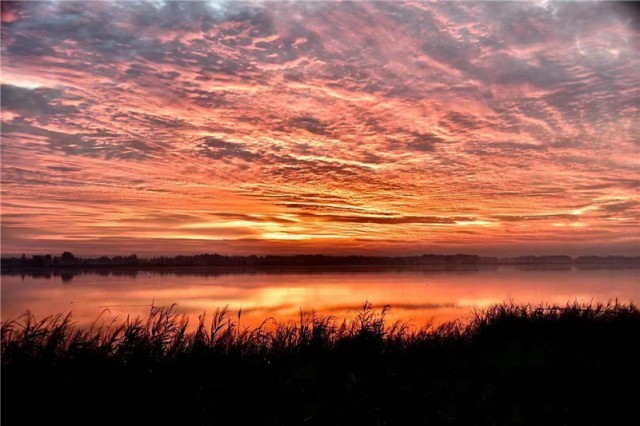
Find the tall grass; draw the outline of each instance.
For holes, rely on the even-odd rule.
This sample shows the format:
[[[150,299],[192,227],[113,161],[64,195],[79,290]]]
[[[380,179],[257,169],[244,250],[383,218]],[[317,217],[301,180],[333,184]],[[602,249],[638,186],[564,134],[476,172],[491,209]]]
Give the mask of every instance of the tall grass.
[[[332,348],[341,342],[352,340],[379,345],[400,344],[424,335],[411,330],[410,324],[398,322],[386,327],[384,319],[391,306],[386,306],[378,313],[370,303],[366,302],[353,320],[338,320],[334,317],[300,310],[299,322],[277,322],[272,318],[264,320],[258,327],[240,327],[241,311],[234,315],[227,307],[216,309],[211,318],[205,313],[200,315],[194,332],[188,332],[190,318],[177,312],[175,304],[168,307],[152,306],[146,319],[128,317],[119,324],[114,320],[108,325],[98,325],[98,319],[87,329],[77,327],[73,324],[71,313],[53,315],[38,320],[30,311],[16,319],[2,322],[2,363],[22,362],[49,357],[59,357],[72,356],[84,352],[125,360],[143,355],[150,359],[168,359],[195,353],[219,353],[254,354],[295,352],[311,348]]]
[[[71,313],[54,315],[39,319],[29,312],[16,319],[3,322],[1,329],[2,364],[54,357],[72,357],[83,352],[125,360],[142,357],[152,360],[161,360],[199,353],[274,354],[315,349],[332,349],[345,344],[357,345],[382,351],[399,350],[415,345],[448,341],[469,341],[491,334],[504,336],[510,332],[522,332],[523,328],[547,327],[558,328],[574,324],[639,323],[640,313],[635,304],[623,305],[616,301],[605,304],[569,304],[565,306],[542,306],[503,304],[474,312],[469,320],[446,323],[437,327],[426,325],[420,328],[405,322],[385,324],[385,316],[391,308],[388,304],[377,312],[371,303],[366,302],[354,318],[349,320],[302,311],[297,322],[277,322],[271,317],[255,328],[240,327],[241,310],[235,315],[226,308],[218,308],[210,317],[205,313],[200,315],[194,332],[188,332],[190,318],[176,312],[176,306],[152,306],[146,319],[128,317],[119,324],[114,319],[109,325],[99,324],[97,319],[87,330],[73,324]]]
[[[98,320],[88,328],[77,327],[68,313],[37,319],[29,313],[1,325],[2,377],[2,424],[206,424],[374,424],[474,424],[479,425],[616,424],[635,412],[640,378],[638,340],[640,333],[640,312],[635,305],[612,302],[605,304],[570,304],[565,306],[499,305],[473,313],[467,321],[420,327],[402,322],[388,324],[385,319],[390,307],[375,308],[368,302],[350,321],[301,310],[298,321],[279,322],[269,318],[257,327],[241,327],[242,312],[234,313],[225,308],[198,317],[195,327],[173,307],[152,307],[147,318],[130,318],[105,324]]]

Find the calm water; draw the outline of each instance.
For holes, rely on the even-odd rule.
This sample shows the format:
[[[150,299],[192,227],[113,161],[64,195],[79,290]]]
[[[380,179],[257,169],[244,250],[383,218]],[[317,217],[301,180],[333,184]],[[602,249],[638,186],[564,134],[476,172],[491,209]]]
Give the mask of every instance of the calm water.
[[[512,267],[501,267],[496,269],[461,271],[361,271],[206,274],[197,271],[121,273],[35,276],[2,275],[2,320],[18,317],[28,309],[38,316],[71,311],[76,322],[83,325],[91,324],[102,312],[101,320],[107,320],[114,316],[146,316],[151,304],[166,306],[176,302],[178,310],[191,316],[194,322],[203,311],[211,312],[226,305],[233,310],[242,309],[242,325],[254,325],[269,317],[284,320],[299,319],[300,308],[342,318],[352,316],[367,299],[377,307],[392,305],[389,320],[407,320],[420,325],[467,318],[473,310],[501,302],[563,304],[577,300],[583,302],[605,302],[616,298],[620,301],[637,303],[640,299],[640,269],[586,269],[566,268],[562,270],[536,269],[525,270]]]

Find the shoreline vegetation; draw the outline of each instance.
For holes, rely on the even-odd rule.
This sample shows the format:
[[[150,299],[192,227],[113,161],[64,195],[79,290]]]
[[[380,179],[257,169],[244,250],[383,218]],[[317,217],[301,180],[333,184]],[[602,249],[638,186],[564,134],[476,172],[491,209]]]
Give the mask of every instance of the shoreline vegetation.
[[[122,423],[207,425],[225,423],[261,425],[375,425],[410,424],[463,425],[616,424],[635,415],[640,374],[637,338],[640,334],[640,312],[635,305],[609,304],[569,304],[565,306],[498,305],[475,313],[468,322],[453,322],[437,327],[384,322],[389,306],[376,309],[367,302],[351,321],[302,311],[298,322],[278,323],[271,319],[256,328],[240,327],[242,314],[219,309],[212,315],[200,315],[196,332],[187,331],[189,318],[176,313],[172,307],[152,307],[147,319],[133,318],[85,328],[75,326],[69,313],[36,320],[30,313],[2,324],[2,425],[58,424],[105,424]]]
[[[150,268],[208,267],[229,268],[262,268],[266,269],[317,268],[366,267],[438,267],[445,268],[494,266],[499,265],[542,266],[554,266],[571,265],[580,267],[599,266],[640,266],[640,256],[583,256],[575,257],[559,255],[505,257],[489,257],[465,254],[445,255],[425,254],[418,256],[349,256],[301,255],[279,256],[275,255],[255,256],[231,256],[216,254],[165,256],[144,258],[136,255],[122,256],[78,257],[69,252],[63,252],[59,257],[51,254],[14,257],[2,257],[0,263],[2,272],[36,269],[62,268],[69,269],[95,269],[119,267],[144,269]]]
[[[182,275],[197,276],[218,276],[238,274],[247,275],[277,275],[286,274],[307,275],[341,273],[368,273],[372,274],[392,272],[406,272],[439,273],[443,272],[468,273],[497,270],[499,268],[508,268],[523,271],[569,271],[573,269],[584,270],[601,270],[640,269],[640,263],[626,262],[617,263],[543,264],[511,264],[425,265],[344,265],[322,266],[298,266],[294,265],[270,266],[134,266],[120,265],[92,267],[88,266],[11,267],[3,267],[1,272],[2,276],[13,276],[28,277],[36,279],[46,279],[59,278],[64,282],[71,282],[76,276],[91,275],[132,277],[150,273],[163,276],[178,276]]]

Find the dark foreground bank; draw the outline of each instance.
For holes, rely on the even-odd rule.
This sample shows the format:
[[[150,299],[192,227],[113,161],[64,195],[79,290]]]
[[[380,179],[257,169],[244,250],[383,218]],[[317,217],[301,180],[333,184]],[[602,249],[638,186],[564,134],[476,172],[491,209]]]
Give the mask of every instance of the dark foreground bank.
[[[87,330],[75,329],[68,317],[60,316],[39,321],[27,316],[2,325],[2,425],[80,424],[273,425],[404,425],[421,424],[444,425],[609,425],[636,420],[638,409],[640,312],[635,306],[609,305],[546,307],[497,306],[475,316],[467,325],[449,324],[436,329],[416,329],[400,324],[384,324],[384,313],[366,305],[356,320],[348,323],[304,314],[298,324],[270,324],[254,330],[239,330],[233,322],[238,318],[220,310],[213,318],[201,319],[198,332],[188,334],[186,320],[169,309],[153,308],[149,318]]]

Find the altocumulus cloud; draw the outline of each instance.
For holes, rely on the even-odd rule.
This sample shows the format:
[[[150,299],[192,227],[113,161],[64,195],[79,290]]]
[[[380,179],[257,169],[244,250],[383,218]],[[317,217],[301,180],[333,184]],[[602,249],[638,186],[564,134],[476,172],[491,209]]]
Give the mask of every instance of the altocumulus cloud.
[[[443,2],[439,3],[361,2],[50,2],[2,2],[2,146],[3,210],[12,220],[3,222],[3,245],[9,251],[56,249],[60,239],[77,250],[114,251],[129,237],[129,247],[160,252],[170,240],[177,251],[203,251],[214,241],[222,251],[330,251],[338,238],[342,252],[380,251],[385,253],[430,250],[499,250],[637,251],[640,212],[637,191],[640,83],[638,9],[631,4],[603,2]]]

